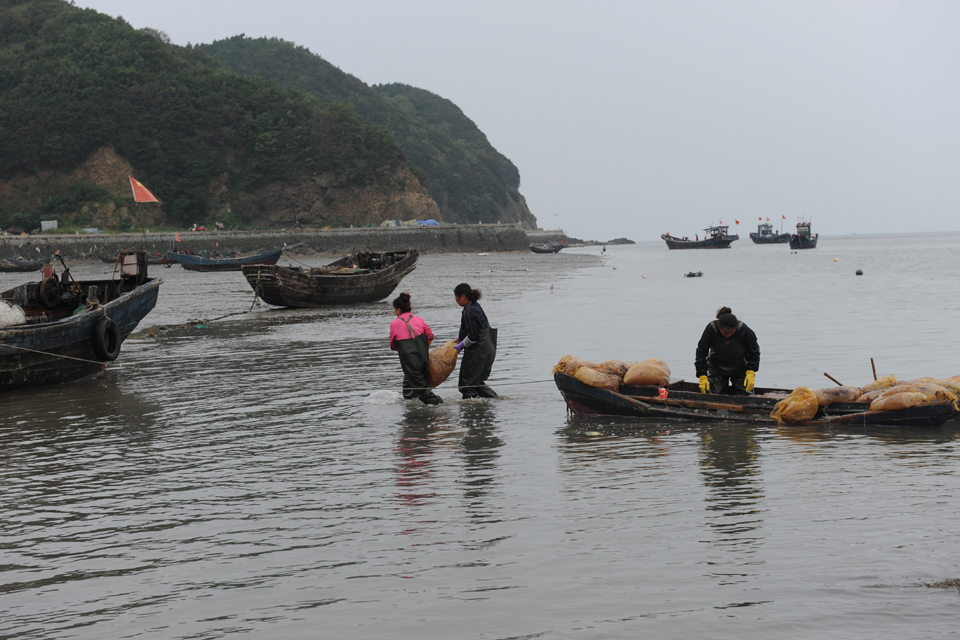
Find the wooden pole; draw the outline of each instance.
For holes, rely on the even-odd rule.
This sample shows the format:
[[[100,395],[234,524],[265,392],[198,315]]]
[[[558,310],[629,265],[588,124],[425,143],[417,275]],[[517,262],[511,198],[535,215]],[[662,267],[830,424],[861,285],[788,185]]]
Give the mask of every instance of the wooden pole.
[[[835,383],[839,386],[845,386],[835,378],[833,377],[828,373],[824,372],[824,374],[822,374]]]
[[[873,374],[873,375],[875,382],[878,378],[877,377],[876,369],[874,361],[874,360],[871,356],[871,363]]]

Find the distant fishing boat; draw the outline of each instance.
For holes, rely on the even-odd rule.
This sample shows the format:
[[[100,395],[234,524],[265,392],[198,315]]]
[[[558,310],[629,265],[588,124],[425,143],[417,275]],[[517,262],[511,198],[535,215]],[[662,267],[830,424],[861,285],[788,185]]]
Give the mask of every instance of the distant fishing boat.
[[[185,269],[195,271],[240,271],[243,265],[276,265],[282,254],[282,248],[251,256],[215,257],[210,257],[194,254],[169,251],[166,255],[166,259],[172,263],[178,263]]]
[[[774,231],[771,223],[768,220],[758,225],[758,232],[750,232],[749,236],[755,244],[774,244],[787,243],[790,237],[790,233],[778,233]]]
[[[416,268],[419,256],[416,250],[382,252],[359,252],[320,268],[287,267],[260,265],[246,265],[241,268],[248,283],[259,297],[270,305],[292,307],[318,307],[379,301],[388,297],[402,280]]]
[[[41,269],[45,264],[49,263],[49,258],[41,260],[32,260],[19,258],[0,259],[0,272],[27,272]]]
[[[797,234],[791,234],[789,240],[789,245],[791,249],[811,249],[817,247],[818,234],[811,234],[811,222],[801,220],[796,226],[797,230]]]
[[[710,249],[729,248],[731,243],[739,239],[739,235],[729,235],[727,232],[728,226],[724,225],[719,225],[704,229],[706,238],[691,240],[687,237],[680,238],[672,236],[668,233],[660,235],[666,243],[669,249]]]
[[[23,284],[0,294],[0,392],[74,381],[97,374],[103,369],[103,363],[115,360],[119,355],[122,343],[156,304],[161,279],[148,279],[145,256],[141,253],[124,254],[119,279],[75,281],[67,268],[59,279],[50,265],[45,268],[42,280]]]

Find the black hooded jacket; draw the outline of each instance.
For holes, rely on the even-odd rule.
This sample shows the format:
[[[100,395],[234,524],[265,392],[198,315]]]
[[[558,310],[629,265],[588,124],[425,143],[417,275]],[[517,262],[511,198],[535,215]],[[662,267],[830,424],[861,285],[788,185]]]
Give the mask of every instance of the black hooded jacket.
[[[724,338],[720,332],[718,322],[713,320],[706,327],[697,346],[695,364],[697,378],[707,375],[708,363],[715,366],[745,371],[747,370],[758,371],[760,362],[760,351],[756,335],[752,329],[742,322],[738,323],[737,331],[729,338]],[[738,347],[737,342],[741,344],[744,354],[743,362],[726,362],[721,355],[729,347]]]

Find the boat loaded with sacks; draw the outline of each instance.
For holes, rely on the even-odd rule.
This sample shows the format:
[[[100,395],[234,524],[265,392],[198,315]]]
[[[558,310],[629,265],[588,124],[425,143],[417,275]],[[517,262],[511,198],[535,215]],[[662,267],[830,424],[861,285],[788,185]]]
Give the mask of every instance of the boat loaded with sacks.
[[[270,305],[292,307],[318,307],[379,301],[388,297],[402,280],[416,268],[419,255],[418,251],[412,250],[377,252],[369,251],[357,252],[320,268],[244,265],[242,271],[248,283],[260,298]]]
[[[661,360],[652,359],[640,363],[611,361],[598,364],[570,356],[564,356],[553,370],[555,382],[570,411],[576,414],[625,416],[702,422],[713,421],[758,424],[802,423],[810,425],[865,425],[899,427],[938,427],[960,415],[956,400],[960,394],[960,375],[944,379],[924,378],[898,383],[894,376],[883,377],[861,388],[841,386],[814,390],[803,386],[795,389],[755,388],[753,395],[728,395],[700,393],[698,384],[682,381],[670,382],[670,368]]]
[[[99,373],[106,363],[116,359],[126,338],[155,306],[162,280],[148,278],[145,254],[140,253],[122,253],[112,279],[75,281],[61,259],[64,269],[59,278],[51,265],[45,266],[42,281],[27,283],[0,293],[0,391],[4,391],[74,381]]]

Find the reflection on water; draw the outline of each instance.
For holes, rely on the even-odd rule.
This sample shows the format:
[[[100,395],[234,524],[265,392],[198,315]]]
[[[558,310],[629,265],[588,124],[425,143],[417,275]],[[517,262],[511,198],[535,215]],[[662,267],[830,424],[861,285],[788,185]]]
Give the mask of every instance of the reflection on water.
[[[885,344],[884,366],[952,372],[957,342],[948,324],[957,295],[952,279],[929,282],[904,261],[902,243],[837,246],[841,266],[862,258],[904,302],[892,309],[870,282],[841,274],[829,253],[788,254],[759,247],[713,255],[678,255],[658,245],[608,248],[609,256],[426,256],[404,285],[440,340],[454,336],[461,316],[449,293],[463,279],[484,291],[484,308],[500,332],[501,345],[491,383],[504,394],[496,400],[462,401],[453,381],[437,389],[446,402],[433,408],[396,399],[403,373],[387,344],[390,303],[302,311],[250,308],[251,294],[239,275],[167,271],[153,323],[170,326],[235,311],[242,314],[125,343],[121,357],[100,379],[6,396],[0,416],[0,565],[0,637],[89,638],[358,637],[422,638],[779,636],[902,637],[943,634],[955,626],[956,594],[918,588],[920,583],[960,576],[951,534],[960,524],[952,499],[960,490],[960,436],[956,424],[931,432],[698,424],[568,415],[548,373],[565,352],[593,359],[663,357],[680,377],[690,377],[695,340],[715,307],[715,282],[724,281],[735,310],[762,334],[764,382],[805,382],[826,367],[846,381],[864,372],[862,342]],[[790,315],[754,295],[754,274],[774,272],[815,291],[833,290],[829,331],[794,325]],[[945,257],[924,273],[949,273],[955,260]],[[868,325],[880,302],[890,326]],[[916,320],[918,341],[904,340],[901,329]],[[922,319],[914,318],[911,295],[924,302]],[[706,272],[703,279],[680,279],[691,268]],[[936,351],[925,343],[926,330],[937,335]]]

